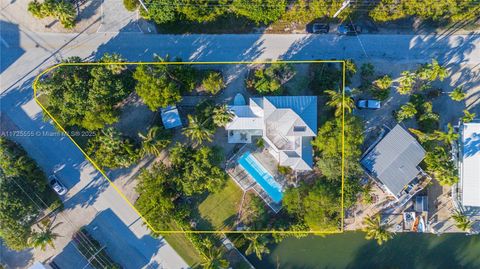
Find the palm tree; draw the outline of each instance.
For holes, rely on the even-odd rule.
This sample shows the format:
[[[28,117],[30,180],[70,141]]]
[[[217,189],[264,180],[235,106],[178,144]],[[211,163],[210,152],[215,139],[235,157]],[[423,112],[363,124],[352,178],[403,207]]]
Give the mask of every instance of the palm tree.
[[[418,140],[423,143],[429,141],[434,140],[434,139],[431,134],[427,134],[417,129],[411,128],[409,128],[409,131],[416,136],[417,136]]]
[[[326,93],[329,95],[330,99],[327,103],[327,105],[333,108],[335,108],[335,115],[338,116],[342,115],[343,108],[350,113],[351,113],[352,110],[354,106],[354,102],[352,98],[346,96],[344,97],[343,93],[338,92],[331,90],[325,90],[325,94]]]
[[[393,82],[392,78],[388,75],[386,75],[374,81],[374,84],[381,90],[386,90],[390,88]]]
[[[464,117],[463,115],[462,120],[465,124],[466,123],[473,121],[476,116],[476,113],[471,113],[467,110],[462,111],[464,112]]]
[[[365,228],[363,229],[366,234],[365,238],[369,240],[373,239],[377,241],[378,245],[381,245],[393,237],[392,233],[387,230],[389,229],[391,225],[382,224],[381,221],[381,217],[379,213],[378,213],[372,217],[369,217],[365,218],[363,222],[365,226]]]
[[[218,127],[224,126],[229,123],[232,119],[234,115],[232,111],[228,109],[227,105],[223,104],[223,105],[216,106],[213,110],[213,121],[215,125],[220,126]]]
[[[34,247],[35,248],[40,247],[41,251],[45,251],[48,244],[50,246],[55,249],[54,240],[60,236],[58,234],[53,232],[54,229],[62,223],[60,222],[58,223],[53,226],[52,227],[53,222],[49,219],[45,219],[45,220],[41,222],[41,225],[38,225],[40,232],[34,232],[30,238],[29,240],[30,245]]]
[[[412,91],[416,78],[416,74],[408,71],[405,71],[400,74],[402,75],[399,80],[400,84],[398,88],[397,89],[398,92],[403,95],[408,94]]]
[[[452,218],[455,220],[456,224],[455,226],[461,230],[464,231],[470,231],[473,225],[473,221],[469,220],[467,216],[463,215],[460,211],[456,211],[454,215],[452,215]]]
[[[154,126],[148,130],[147,134],[145,135],[141,133],[138,133],[138,135],[142,141],[142,145],[141,152],[142,156],[144,156],[148,154],[153,154],[151,155],[159,156],[161,152],[161,150],[165,148],[170,142],[170,140],[165,138],[162,138],[163,133],[163,129],[162,128],[158,126]]]
[[[270,252],[269,248],[267,247],[268,241],[268,239],[263,235],[256,233],[248,233],[244,234],[244,236],[249,242],[249,244],[245,252],[246,255],[251,255],[249,254],[255,253],[259,260],[263,259],[262,258],[262,254],[269,254]]]
[[[436,79],[438,77],[439,80],[442,81],[448,76],[448,72],[446,68],[440,65],[439,65],[437,60],[433,59],[432,62],[431,67],[433,75],[431,79],[432,81]]]
[[[205,247],[206,251],[202,252],[201,255],[203,259],[203,261],[201,264],[202,268],[209,269],[225,269],[229,267],[229,262],[225,259],[223,257],[223,252],[221,248],[213,246],[213,244],[209,240],[205,243]],[[209,242],[211,243],[206,243]]]
[[[205,141],[207,141],[211,142],[213,137],[214,131],[206,127],[204,123],[203,124],[199,122],[198,118],[195,116],[188,115],[188,117],[189,125],[185,128],[183,130],[183,134],[189,138],[195,145],[199,145]]]
[[[457,87],[449,94],[450,98],[454,101],[461,101],[465,99],[466,98],[466,94],[463,92],[463,88],[460,86],[458,87]]]
[[[407,103],[401,106],[400,110],[397,113],[396,117],[398,122],[400,122],[406,119],[408,119],[412,118],[417,114],[417,110],[414,104],[410,102]]]
[[[446,133],[438,130],[435,130],[433,136],[436,140],[441,141],[448,145],[452,145],[459,137],[459,134],[455,132],[454,128],[453,127],[449,122],[447,127],[448,129],[448,131]]]

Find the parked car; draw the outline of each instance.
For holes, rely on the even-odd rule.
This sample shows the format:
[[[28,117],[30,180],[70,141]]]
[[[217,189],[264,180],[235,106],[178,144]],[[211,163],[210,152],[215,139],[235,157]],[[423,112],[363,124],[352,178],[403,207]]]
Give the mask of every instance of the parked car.
[[[337,33],[340,35],[357,35],[361,33],[362,31],[361,27],[357,25],[349,24],[340,24],[337,29]]]
[[[63,195],[67,192],[67,188],[59,181],[56,175],[50,175],[48,179],[49,183],[54,191],[59,195]]]
[[[371,99],[362,99],[358,100],[356,105],[358,109],[368,109],[375,110],[381,108],[381,103],[379,100]]]
[[[314,23],[312,26],[312,33],[317,34],[327,34],[329,32],[330,28],[329,24],[327,23]]]

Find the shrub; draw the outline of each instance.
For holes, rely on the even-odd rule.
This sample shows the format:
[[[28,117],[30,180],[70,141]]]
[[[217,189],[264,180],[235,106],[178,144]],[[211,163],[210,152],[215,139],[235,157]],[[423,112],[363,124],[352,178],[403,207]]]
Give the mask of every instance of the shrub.
[[[287,166],[280,166],[279,164],[278,168],[278,172],[283,175],[287,175],[291,173],[292,173],[292,168]]]
[[[124,7],[129,11],[134,11],[138,8],[139,4],[139,0],[123,0]]]
[[[250,80],[247,80],[247,87],[252,88],[261,93],[267,93],[278,92],[283,84],[293,77],[295,73],[293,66],[288,64],[282,63],[275,63],[267,67],[256,69],[254,73],[254,77]]]
[[[75,27],[76,11],[75,7],[72,3],[65,0],[46,0],[42,3],[37,2],[39,1],[34,0],[28,4],[28,10],[31,14],[37,18],[41,18],[52,17],[59,20],[62,25],[67,29]]]
[[[361,65],[360,72],[362,80],[362,81],[366,81],[370,80],[373,75],[374,75],[375,71],[374,65],[370,63],[365,63]]]

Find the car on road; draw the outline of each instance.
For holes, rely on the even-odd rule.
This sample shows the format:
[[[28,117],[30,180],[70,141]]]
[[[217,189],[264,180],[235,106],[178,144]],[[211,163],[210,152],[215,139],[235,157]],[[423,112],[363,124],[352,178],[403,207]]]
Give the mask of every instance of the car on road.
[[[312,26],[312,33],[317,34],[327,34],[329,32],[330,28],[329,24],[327,23],[314,23]]]
[[[362,31],[361,27],[357,25],[351,24],[340,24],[337,29],[337,33],[340,35],[357,35],[361,33]]]
[[[54,175],[49,176],[48,180],[50,185],[55,192],[59,195],[63,195],[67,192],[67,188],[58,180],[57,176],[53,174]]]
[[[356,105],[358,109],[368,109],[373,110],[380,109],[381,107],[381,103],[379,100],[371,99],[361,99],[359,100],[358,100]]]

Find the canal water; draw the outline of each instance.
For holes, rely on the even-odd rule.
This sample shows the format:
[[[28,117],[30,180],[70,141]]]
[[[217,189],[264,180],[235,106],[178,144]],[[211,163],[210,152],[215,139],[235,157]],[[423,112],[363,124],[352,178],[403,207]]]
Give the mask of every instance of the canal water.
[[[416,234],[408,233],[397,235],[392,239],[381,246],[377,245],[375,241],[368,241],[364,239],[364,234],[360,232],[347,232],[342,234],[326,236],[327,237],[311,236],[299,239],[291,238],[283,240],[280,244],[270,246],[271,253],[260,261],[252,256],[247,257],[258,268],[293,268],[297,269],[318,268],[404,268],[413,269],[444,268],[448,269],[465,268],[480,268],[480,236],[466,236],[462,234],[444,234],[440,236],[425,234]]]

